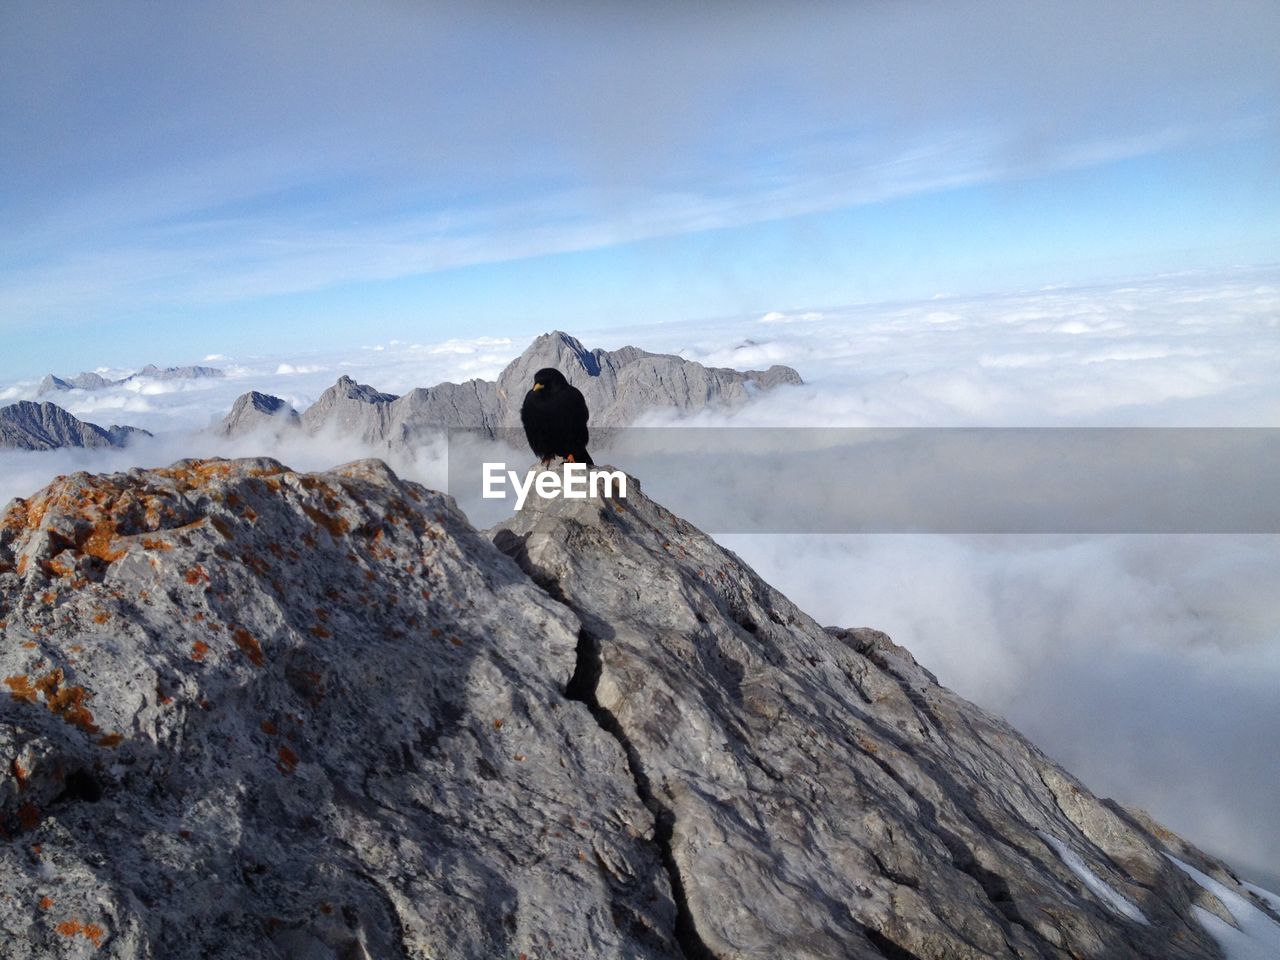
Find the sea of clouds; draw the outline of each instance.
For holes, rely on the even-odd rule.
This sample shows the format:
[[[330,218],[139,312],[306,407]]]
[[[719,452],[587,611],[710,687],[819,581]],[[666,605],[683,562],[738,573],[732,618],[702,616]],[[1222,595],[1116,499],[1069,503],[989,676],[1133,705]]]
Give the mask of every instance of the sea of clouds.
[[[1098,792],[1139,806],[1272,889],[1280,888],[1280,782],[1280,536],[1267,534],[1025,535],[808,534],[722,533],[718,538],[822,623],[883,628],[954,689],[1009,719]],[[711,427],[1197,426],[1280,427],[1280,268],[1158,276],[1091,288],[1052,288],[990,297],[938,297],[921,302],[775,311],[759,317],[572,332],[590,346],[636,346],[739,369],[786,363],[800,370],[806,385],[767,393],[737,411],[704,413],[681,424]],[[138,363],[205,363],[225,369],[223,379],[129,384],[46,396],[86,420],[142,426],[157,435],[120,451],[0,452],[0,501],[29,494],[60,473],[164,465],[182,457],[272,455],[299,469],[323,468],[364,456],[383,456],[401,474],[438,487],[448,480],[444,445],[388,453],[340,436],[223,439],[206,432],[247,389],[272,393],[303,409],[342,374],[394,394],[447,379],[494,378],[528,341],[481,338],[438,343],[388,342],[345,351],[284,356],[138,357]],[[750,492],[750,477],[718,475],[712,461],[700,482]],[[35,398],[36,381],[0,384],[0,402]],[[666,499],[692,492],[662,488],[657,476],[644,489]],[[658,414],[648,424],[671,427],[671,417]],[[528,453],[510,451],[521,466]]]

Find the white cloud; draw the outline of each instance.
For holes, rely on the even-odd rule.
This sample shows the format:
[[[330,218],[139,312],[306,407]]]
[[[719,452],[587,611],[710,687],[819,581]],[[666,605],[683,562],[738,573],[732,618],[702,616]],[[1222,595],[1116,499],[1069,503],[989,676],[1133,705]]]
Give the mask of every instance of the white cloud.
[[[323,365],[314,364],[310,365],[304,364],[279,363],[275,371],[276,375],[283,376],[289,376],[314,373],[319,372],[325,369]]]

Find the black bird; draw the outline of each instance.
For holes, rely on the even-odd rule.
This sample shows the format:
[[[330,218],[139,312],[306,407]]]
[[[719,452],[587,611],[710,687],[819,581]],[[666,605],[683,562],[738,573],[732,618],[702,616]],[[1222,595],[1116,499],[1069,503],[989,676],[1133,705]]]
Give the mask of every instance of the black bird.
[[[521,418],[530,447],[544,464],[555,458],[562,458],[567,461],[594,465],[586,447],[589,437],[587,424],[589,411],[582,393],[570,384],[556,368],[542,368],[535,374],[533,387],[527,393],[521,408]]]

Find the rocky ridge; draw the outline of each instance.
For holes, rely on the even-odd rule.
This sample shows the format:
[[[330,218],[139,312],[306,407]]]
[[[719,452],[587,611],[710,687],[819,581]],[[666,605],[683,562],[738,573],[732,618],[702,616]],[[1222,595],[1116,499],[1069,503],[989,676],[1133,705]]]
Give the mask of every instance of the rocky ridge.
[[[63,378],[50,373],[42,379],[37,389],[37,395],[76,389],[91,391],[104,389],[144,378],[165,381],[224,377],[222,369],[195,365],[161,368],[153,364],[149,364],[137,372],[118,380],[112,380],[94,372],[83,372],[72,378]]]
[[[294,429],[299,425],[299,415],[287,402],[279,398],[256,391],[251,391],[238,397],[228,414],[214,431],[221,435],[229,437],[260,430],[279,432]]]
[[[48,450],[67,447],[89,448],[122,447],[136,437],[152,435],[136,427],[112,425],[106,428],[81,420],[55,404],[47,402],[20,401],[0,408],[0,448],[31,450]]]
[[[738,406],[747,401],[754,391],[803,382],[792,368],[776,365],[763,372],[712,368],[673,355],[655,354],[632,347],[587,350],[577,339],[558,331],[540,336],[493,381],[475,379],[459,384],[447,382],[428,388],[417,388],[402,396],[384,393],[343,376],[301,415],[298,425],[311,434],[328,429],[373,445],[411,445],[444,428],[476,429],[491,437],[499,431],[520,427],[519,408],[537,369],[550,366],[561,370],[569,381],[583,391],[591,412],[591,428],[596,432],[633,423],[648,410],[672,409],[688,413],[715,406]],[[216,429],[225,436],[236,436],[262,428],[261,418],[246,416],[243,396]]]
[[[1230,870],[1136,812],[1097,798],[1002,721],[949,692],[883,633],[820,627],[715,542],[645,497],[632,477],[626,500],[530,501],[522,513],[486,534],[474,530],[446,496],[401,480],[377,460],[304,475],[266,460],[180,462],[169,469],[61,478],[32,498],[11,502],[0,522],[0,823],[4,827],[0,936],[10,957],[518,958],[733,958],[1220,957],[1192,905],[1229,917],[1226,907],[1168,860],[1169,852],[1248,897]]]

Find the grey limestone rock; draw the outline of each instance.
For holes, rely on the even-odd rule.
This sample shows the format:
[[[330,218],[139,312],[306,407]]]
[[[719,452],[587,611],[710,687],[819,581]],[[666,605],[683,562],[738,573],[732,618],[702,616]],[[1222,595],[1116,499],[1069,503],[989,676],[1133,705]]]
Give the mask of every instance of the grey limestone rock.
[[[653,818],[637,797],[622,750],[564,690],[575,668],[578,621],[468,525],[447,497],[399,480],[379,461],[364,461],[321,474],[296,474],[269,460],[182,462],[169,469],[96,477],[78,473],[10,506],[0,521],[0,776],[1,940],[6,960],[55,957],[182,958],[612,957],[675,958],[673,902],[652,836]]]
[[[296,410],[283,399],[256,391],[250,391],[237,398],[229,412],[217,426],[214,431],[222,436],[233,437],[264,429],[280,433],[300,427],[300,418]]]
[[[344,376],[301,416],[308,433],[331,429],[375,445],[413,444],[434,433],[456,428],[476,430],[492,437],[502,430],[519,430],[519,410],[537,369],[554,366],[583,392],[591,412],[590,426],[595,434],[634,423],[644,412],[667,409],[690,414],[709,407],[730,407],[744,404],[755,391],[803,382],[790,367],[774,366],[765,371],[741,372],[725,368],[712,368],[672,355],[650,353],[633,347],[588,350],[572,336],[557,331],[539,337],[492,382],[476,379],[460,384],[445,382],[429,388],[418,388],[402,397],[386,394]]]
[[[500,374],[497,384],[504,426],[519,426],[519,408],[538,368],[549,366],[558,368],[574,386],[582,391],[591,412],[590,424],[594,429],[627,426],[649,410],[672,409],[688,413],[715,406],[736,406],[748,401],[752,390],[802,382],[795,370],[778,365],[765,372],[713,368],[673,355],[650,353],[631,346],[612,351],[600,349],[587,350],[580,341],[558,330],[541,336]]]
[[[626,500],[530,499],[521,514],[493,529],[494,541],[581,618],[584,633],[578,692],[626,750],[638,788],[657,821],[688,956],[727,958],[913,958],[929,960],[1000,957],[1183,958],[1220,956],[1190,910],[1204,893],[1162,854],[1170,849],[1241,892],[1230,870],[1149,822],[1093,795],[1007,724],[945,689],[903,649],[875,630],[823,628],[756,576],[733,554],[644,496],[633,481]],[[1073,853],[1116,894],[1120,907],[1094,893],[1053,844]]]
[[[0,938],[7,958],[364,958],[671,958],[729,960],[792,958],[1217,958],[1221,954],[1194,918],[1193,903],[1226,913],[1162,854],[1171,852],[1246,895],[1229,870],[1137,813],[1098,799],[1001,720],[953,695],[881,632],[821,627],[710,539],[645,496],[631,477],[626,500],[530,500],[522,513],[485,535],[473,529],[448,497],[403,480],[372,459],[309,475],[263,460],[181,462],[167,469],[64,477],[0,515]],[[1062,854],[1076,857],[1116,894],[1101,897]]]
[[[354,435],[369,444],[384,441],[390,419],[390,406],[398,398],[394,395],[382,393],[369,386],[357,383],[351,378],[344,375],[301,415],[302,426],[311,434],[326,428],[334,430],[344,435]]]
[[[49,402],[20,401],[0,409],[0,448],[32,450],[48,450],[69,447],[123,447],[137,436],[151,436],[148,432],[134,427],[113,425],[107,428],[80,420],[62,408]]]

